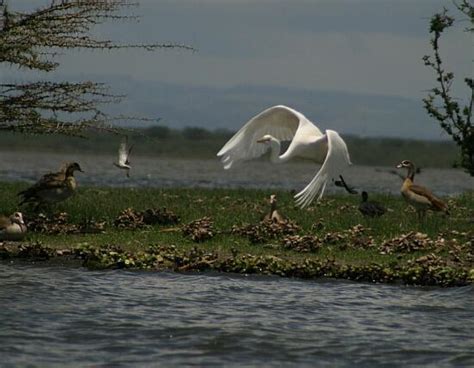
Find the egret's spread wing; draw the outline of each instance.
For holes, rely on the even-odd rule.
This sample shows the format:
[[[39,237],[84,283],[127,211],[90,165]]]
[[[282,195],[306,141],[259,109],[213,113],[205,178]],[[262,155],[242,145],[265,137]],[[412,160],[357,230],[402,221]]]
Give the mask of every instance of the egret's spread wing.
[[[303,208],[311,203],[318,194],[318,200],[322,197],[328,181],[339,176],[347,166],[351,165],[349,154],[345,143],[338,133],[332,130],[327,130],[325,135],[328,145],[328,151],[325,159],[320,169],[308,185],[301,191],[295,195],[297,205]]]
[[[291,140],[302,122],[311,124],[302,114],[288,107],[282,105],[278,105],[265,110],[254,117],[245,124],[222,148],[216,155],[220,157],[225,169],[228,169],[235,163],[242,160],[247,160],[258,157],[264,154],[267,149],[266,145],[258,143],[256,141],[267,134],[271,135],[280,141]]]

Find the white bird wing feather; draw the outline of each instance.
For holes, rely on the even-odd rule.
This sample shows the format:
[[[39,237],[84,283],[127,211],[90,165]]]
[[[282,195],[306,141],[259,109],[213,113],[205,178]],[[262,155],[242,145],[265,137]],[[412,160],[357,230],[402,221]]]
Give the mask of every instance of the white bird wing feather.
[[[126,164],[128,158],[127,143],[126,141],[122,141],[119,147],[118,156],[118,161],[119,165],[123,165],[122,166]]]
[[[222,148],[216,155],[220,157],[225,169],[229,169],[235,162],[256,158],[264,154],[268,148],[266,145],[257,143],[257,140],[268,134],[281,141],[291,140],[302,124],[309,130],[316,134],[322,135],[318,128],[311,123],[304,115],[295,110],[283,105],[278,105],[267,109],[250,119]]]
[[[328,151],[325,159],[320,169],[308,185],[301,191],[295,195],[297,205],[303,208],[310,204],[319,193],[318,200],[323,196],[328,181],[339,176],[351,163],[347,147],[345,142],[336,131],[330,130],[326,130],[326,137],[328,144]]]

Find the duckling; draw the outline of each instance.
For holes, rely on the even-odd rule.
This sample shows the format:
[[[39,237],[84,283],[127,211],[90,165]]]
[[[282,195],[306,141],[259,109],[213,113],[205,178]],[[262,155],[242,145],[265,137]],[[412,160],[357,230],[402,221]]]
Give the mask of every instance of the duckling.
[[[23,197],[19,205],[26,203],[36,203],[36,208],[43,204],[50,204],[62,201],[73,195],[76,189],[77,185],[74,175],[75,171],[83,172],[78,163],[74,162],[65,165],[65,169],[58,172],[45,174],[38,182],[29,188],[18,193],[18,195]]]
[[[381,216],[387,211],[385,207],[381,204],[377,202],[373,201],[368,201],[368,194],[365,190],[362,193],[362,201],[360,204],[358,208],[361,213],[365,216],[373,217],[377,217]]]
[[[113,164],[118,168],[126,170],[126,175],[129,179],[130,175],[130,172],[129,174],[131,168],[129,159],[133,146],[128,147],[128,137],[125,137],[125,138],[122,142],[119,147],[118,156],[118,163],[114,162]]]
[[[263,219],[265,221],[273,221],[271,222],[281,223],[285,222],[285,218],[278,212],[276,208],[277,202],[276,196],[277,195],[273,194],[270,197],[270,202],[269,200],[270,206],[270,212],[265,215]]]
[[[24,222],[23,217],[21,212],[16,212],[9,217],[4,216],[0,216],[0,240],[20,240],[26,235],[27,228]]]
[[[422,186],[416,185],[414,183],[414,178],[416,170],[414,163],[408,160],[404,160],[396,167],[399,169],[404,167],[408,169],[406,177],[401,188],[401,193],[405,200],[416,209],[418,218],[421,219],[425,216],[427,210],[440,211],[444,212],[445,214],[449,214],[447,204],[435,196],[433,194],[430,190]]]

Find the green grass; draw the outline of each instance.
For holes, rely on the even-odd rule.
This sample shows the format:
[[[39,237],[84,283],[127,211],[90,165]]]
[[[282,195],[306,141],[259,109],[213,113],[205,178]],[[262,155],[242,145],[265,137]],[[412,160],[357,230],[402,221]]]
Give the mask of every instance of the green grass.
[[[168,245],[172,244],[187,248],[193,247],[195,243],[183,236],[178,226],[174,231],[167,231],[167,227],[157,226],[139,230],[122,230],[113,226],[113,221],[123,209],[130,207],[137,210],[165,207],[179,216],[182,224],[207,216],[212,218],[215,230],[222,233],[198,246],[208,249],[228,252],[231,247],[237,247],[240,251],[255,254],[284,254],[288,257],[300,258],[309,255],[287,250],[275,249],[267,246],[251,244],[247,238],[226,233],[235,225],[256,224],[268,207],[266,200],[271,193],[277,193],[279,211],[302,228],[299,234],[323,236],[328,233],[344,232],[359,224],[371,229],[366,231],[379,245],[385,240],[413,231],[425,233],[434,239],[440,234],[455,230],[461,232],[472,231],[474,225],[468,221],[474,214],[474,193],[468,193],[450,200],[451,216],[445,217],[437,213],[430,213],[422,223],[418,221],[413,210],[398,196],[372,194],[371,199],[381,202],[390,209],[383,217],[374,219],[364,218],[358,211],[359,196],[343,195],[325,197],[321,202],[312,204],[309,208],[303,210],[296,207],[291,193],[266,190],[190,189],[156,189],[142,188],[138,189],[81,187],[75,196],[51,209],[53,212],[64,211],[68,213],[70,222],[79,223],[87,219],[104,220],[108,225],[104,234],[49,235],[30,233],[27,240],[40,241],[49,246],[58,247],[72,247],[86,243],[95,246],[102,246],[108,244],[118,244],[130,250],[142,249],[151,244]],[[341,262],[365,263],[374,262],[391,262],[398,256],[390,255],[381,255],[377,249],[364,250],[340,247],[336,244],[323,247],[316,257],[334,256]],[[27,186],[21,183],[0,183],[1,212],[8,214],[19,209],[16,193]],[[25,217],[32,216],[24,207]],[[269,245],[279,241],[270,239]]]
[[[251,224],[257,223],[268,208],[266,200],[272,193],[277,193],[279,211],[300,226],[303,234],[320,234],[330,232],[341,232],[359,224],[370,228],[370,234],[378,241],[412,231],[419,231],[434,237],[439,233],[454,230],[463,232],[472,230],[472,225],[466,220],[473,215],[474,195],[470,192],[449,201],[452,212],[451,216],[445,217],[437,213],[429,213],[425,221],[419,223],[413,210],[399,196],[371,194],[371,199],[381,202],[391,210],[380,218],[368,219],[362,216],[357,209],[359,202],[359,196],[349,195],[327,196],[319,203],[313,203],[308,209],[300,209],[294,205],[293,196],[288,192],[282,191],[229,189],[164,189],[87,188],[81,187],[75,196],[53,207],[52,212],[67,211],[71,223],[79,223],[87,219],[104,220],[110,223],[126,208],[130,207],[139,210],[165,207],[180,216],[182,224],[207,216],[212,218],[216,230],[223,231],[230,230],[233,225]],[[107,241],[118,242],[134,242],[134,240],[176,242],[183,241],[181,236],[171,232],[163,232],[161,226],[144,231],[121,231],[110,228],[105,235],[93,235],[67,236],[67,240],[59,236],[29,235],[56,244],[74,239],[102,243]],[[2,213],[9,213],[18,210],[17,192],[27,187],[19,183],[0,183],[0,200]],[[233,243],[240,240],[222,235],[210,243]]]

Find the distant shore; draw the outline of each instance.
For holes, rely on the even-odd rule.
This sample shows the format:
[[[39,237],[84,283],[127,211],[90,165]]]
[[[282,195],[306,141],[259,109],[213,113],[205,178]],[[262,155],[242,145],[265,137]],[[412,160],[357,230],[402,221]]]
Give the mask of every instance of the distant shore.
[[[412,140],[393,138],[368,138],[342,135],[348,146],[352,162],[357,165],[386,166],[392,166],[404,159],[412,159],[419,167],[442,168],[451,168],[456,165],[459,151],[456,145],[451,141],[434,141]],[[134,145],[133,155],[162,158],[199,159],[216,159],[216,154],[234,132],[220,130],[211,131],[195,127],[191,127],[180,130],[171,129],[162,126],[145,129],[137,129],[133,131],[124,131],[123,134],[129,135],[130,142]],[[86,135],[86,139],[82,138],[53,135],[33,136],[4,132],[0,137],[0,152],[61,152],[67,154],[115,154],[122,139],[121,135],[93,133]]]

